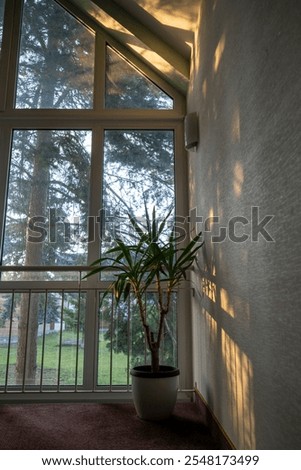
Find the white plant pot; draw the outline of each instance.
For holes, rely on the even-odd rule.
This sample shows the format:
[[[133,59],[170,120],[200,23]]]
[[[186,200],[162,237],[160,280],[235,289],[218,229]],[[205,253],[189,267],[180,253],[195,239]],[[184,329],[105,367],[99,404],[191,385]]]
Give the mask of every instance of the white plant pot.
[[[148,420],[163,420],[169,418],[173,411],[177,398],[178,383],[179,373],[179,369],[169,366],[160,366],[160,371],[157,373],[151,373],[151,366],[138,366],[131,369],[132,383],[132,392],[135,408],[137,413],[140,418]]]

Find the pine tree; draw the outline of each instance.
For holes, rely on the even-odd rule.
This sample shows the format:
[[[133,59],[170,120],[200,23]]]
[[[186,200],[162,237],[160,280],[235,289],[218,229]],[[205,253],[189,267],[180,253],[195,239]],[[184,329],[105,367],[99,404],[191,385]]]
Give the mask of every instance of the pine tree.
[[[86,132],[74,131],[17,131],[15,135],[10,177],[10,183],[7,216],[7,225],[3,259],[7,262],[13,260],[21,262],[26,266],[54,264],[61,265],[85,261],[85,247],[81,246],[78,257],[70,242],[66,247],[65,237],[53,244],[44,240],[33,240],[32,226],[28,223],[38,217],[49,220],[49,210],[56,207],[62,220],[67,215],[72,206],[76,207],[83,217],[87,216],[88,205],[89,155],[85,148]],[[90,108],[93,94],[92,82],[94,41],[92,34],[53,1],[39,0],[26,0],[24,7],[17,86],[16,108]],[[18,347],[16,369],[16,382],[21,384],[24,379],[26,384],[35,382],[39,304],[38,296],[32,296],[30,303],[23,298],[20,308]],[[10,240],[14,239],[14,250],[11,249]],[[17,234],[11,227],[21,228]],[[24,274],[23,279],[29,279],[30,274]],[[20,190],[23,185],[24,191],[20,197]]]
[[[90,153],[89,149],[90,131],[53,130],[15,130],[13,139],[2,263],[6,264],[34,266],[87,264],[87,226],[90,172]],[[25,0],[24,4],[17,80],[16,109],[92,109],[94,90],[94,35],[53,0]],[[110,245],[113,231],[124,228],[122,224],[128,212],[138,215],[143,211],[144,203],[150,206],[162,207],[162,215],[174,202],[173,130],[109,130],[105,132],[103,198],[99,203],[106,215],[102,246],[103,251]],[[135,69],[129,72],[129,66],[122,57],[112,51],[107,54],[106,95],[106,108],[168,109],[172,108],[172,99]],[[41,303],[35,294],[29,304],[26,296],[21,300],[19,320],[19,335],[16,370],[16,383],[34,383],[37,365],[37,330],[41,315]],[[48,321],[59,315],[59,307],[53,305],[47,316]],[[72,215],[80,215],[80,222],[72,224]],[[31,273],[22,275],[23,280],[34,280]],[[48,280],[45,273],[43,279]]]

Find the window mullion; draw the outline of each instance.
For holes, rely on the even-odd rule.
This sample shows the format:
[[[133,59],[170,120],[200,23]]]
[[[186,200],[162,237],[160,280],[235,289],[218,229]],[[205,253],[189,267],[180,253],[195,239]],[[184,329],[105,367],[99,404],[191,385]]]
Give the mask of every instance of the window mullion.
[[[0,222],[0,253],[2,259],[2,251],[4,230],[5,220],[5,215],[7,187],[9,166],[10,153],[11,139],[11,131],[7,128],[0,128],[0,149],[1,161],[0,184],[0,215],[1,213]]]
[[[11,1],[7,1],[6,6],[4,22],[3,41],[2,45],[3,49],[2,66],[0,80],[1,86],[0,105],[0,109],[13,109],[14,105],[16,82],[17,65],[18,57],[18,52],[20,36],[22,18],[23,4],[23,0],[15,0]]]
[[[94,126],[92,134],[91,169],[90,172],[90,195],[89,199],[90,203],[89,211],[88,232],[89,241],[88,244],[88,265],[99,257],[101,226],[100,206],[101,202],[102,186],[103,160],[103,131],[102,126]],[[94,390],[97,385],[98,369],[98,346],[99,336],[98,316],[99,294],[97,288],[99,286],[98,277],[95,275],[86,279],[85,284],[92,289],[87,291],[85,330],[84,370],[83,385],[86,390]]]
[[[185,390],[192,388],[192,365],[191,361],[192,353],[192,341],[191,316],[186,313],[190,311],[191,299],[190,286],[185,285],[178,290],[177,299],[177,318],[178,330],[182,333],[177,337],[178,353],[178,366],[181,370],[180,381],[180,389]],[[183,136],[183,121],[175,126],[175,181],[176,215],[183,224],[187,236],[185,242],[191,235],[189,225],[186,218],[189,210],[189,204],[187,188],[188,188],[188,177],[187,154],[184,147]],[[184,224],[184,217],[186,219]]]
[[[99,257],[99,252],[101,228],[101,219],[100,215],[102,188],[103,160],[103,131],[102,126],[94,126],[92,133],[91,171],[90,178],[90,193],[89,224],[88,262],[88,265],[97,258]]]
[[[15,86],[16,72],[17,56],[19,40],[19,34],[15,33],[20,31],[23,1],[24,0],[7,0],[5,6],[5,10],[3,28],[1,59],[0,70],[0,111],[6,110],[6,107],[12,108],[14,96]]]

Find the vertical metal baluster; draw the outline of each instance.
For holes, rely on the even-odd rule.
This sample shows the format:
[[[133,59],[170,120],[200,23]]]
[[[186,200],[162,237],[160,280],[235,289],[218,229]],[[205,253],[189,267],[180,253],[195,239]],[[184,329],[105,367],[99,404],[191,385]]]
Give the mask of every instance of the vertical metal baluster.
[[[45,302],[43,320],[43,329],[42,348],[41,362],[40,381],[40,392],[42,392],[43,384],[43,376],[44,366],[45,348],[46,328],[47,309],[48,307],[48,291],[46,288],[45,293]]]
[[[100,318],[99,320],[100,311],[99,307],[100,301],[100,291],[95,288],[94,291],[94,306],[93,315],[96,321],[95,322],[95,327],[94,346],[95,344],[94,350],[94,354],[93,358],[94,362],[93,379],[93,393],[96,389],[99,382],[99,349],[100,351],[99,344],[99,340]],[[97,314],[95,317],[95,310],[97,305],[98,305],[97,310]]]
[[[22,382],[22,391],[24,394],[25,390],[26,372],[27,352],[28,341],[29,333],[30,312],[31,298],[32,291],[30,288],[28,291],[28,302],[27,317],[26,336],[25,348],[24,355],[23,377]]]
[[[60,330],[59,349],[58,369],[57,388],[58,393],[60,390],[60,378],[61,366],[62,346],[62,342],[63,322],[63,317],[64,299],[65,291],[63,288],[62,292],[61,311],[60,319],[61,321]]]
[[[76,355],[75,374],[75,392],[79,391],[78,390],[78,371],[79,351],[79,341],[80,325],[80,321],[81,301],[81,272],[79,272],[79,278],[78,297],[78,301],[77,320],[77,330],[76,349]]]
[[[110,379],[109,390],[111,393],[112,389],[112,385],[113,369],[113,333],[114,309],[115,311],[114,304],[113,294],[112,292],[111,299],[111,323],[110,342]]]
[[[6,370],[5,383],[4,392],[6,393],[7,391],[8,383],[10,356],[11,341],[12,329],[13,317],[14,297],[15,292],[13,289],[12,294],[11,301],[10,316],[9,335],[8,344],[7,357]]]

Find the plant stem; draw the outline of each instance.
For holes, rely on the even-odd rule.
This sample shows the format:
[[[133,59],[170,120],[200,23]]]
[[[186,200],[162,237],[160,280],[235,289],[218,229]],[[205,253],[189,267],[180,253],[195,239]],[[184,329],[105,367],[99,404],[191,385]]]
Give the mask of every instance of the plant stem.
[[[157,345],[156,346],[156,347],[151,350],[151,371],[154,372],[158,372],[159,370],[159,349]]]

